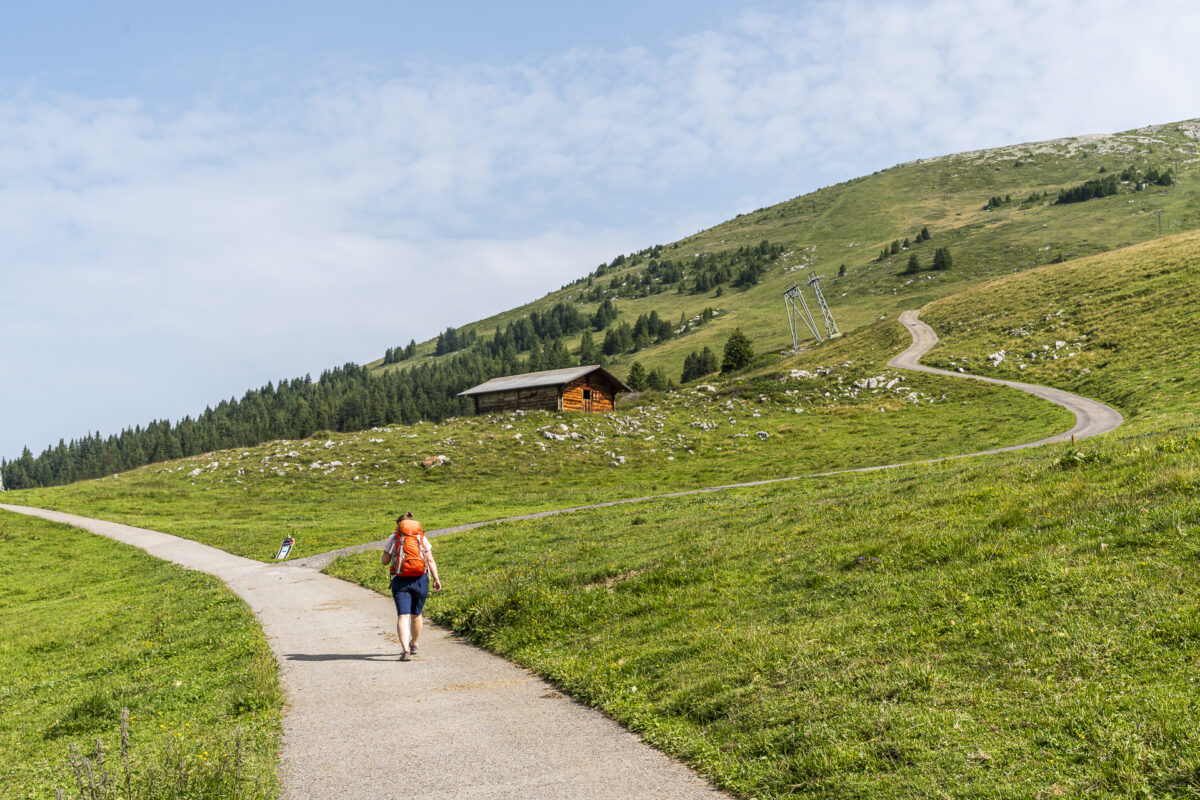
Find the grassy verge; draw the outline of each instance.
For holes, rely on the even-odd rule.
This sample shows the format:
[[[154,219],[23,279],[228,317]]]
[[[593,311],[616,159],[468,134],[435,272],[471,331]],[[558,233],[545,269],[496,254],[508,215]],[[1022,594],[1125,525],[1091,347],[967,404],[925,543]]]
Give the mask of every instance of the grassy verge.
[[[545,676],[745,797],[893,797],[1194,796],[1200,792],[1200,688],[1196,676],[1200,650],[1200,438],[1194,429],[1167,436],[1089,443],[1080,457],[1064,448],[648,504],[481,529],[439,541],[438,558],[447,587],[428,607],[433,618]],[[335,561],[331,573],[383,591],[383,576],[371,553]]]
[[[437,425],[398,426],[216,453],[71,486],[11,493],[13,502],[77,512],[186,536],[250,558],[270,559],[284,534],[296,535],[294,558],[384,536],[397,513],[412,508],[428,529],[528,512],[699,487],[942,456],[1028,441],[1070,427],[1072,417],[1064,410],[1014,390],[890,369],[885,361],[907,343],[907,334],[891,319],[784,362],[767,356],[762,372],[714,388],[645,396],[609,415],[519,413],[460,419]],[[430,455],[447,455],[450,464],[429,469],[416,462]]]
[[[227,797],[268,798],[277,796],[275,769],[282,702],[273,657],[250,610],[215,579],[158,561],[132,548],[69,527],[0,511],[0,703],[0,798],[48,798],[57,787],[73,797],[78,789],[68,762],[68,744],[76,743],[82,756],[93,757],[96,738],[105,740],[108,772],[123,793],[125,784],[120,755],[121,708],[129,708],[133,796],[139,797]],[[237,760],[240,777],[235,791],[231,783]]]

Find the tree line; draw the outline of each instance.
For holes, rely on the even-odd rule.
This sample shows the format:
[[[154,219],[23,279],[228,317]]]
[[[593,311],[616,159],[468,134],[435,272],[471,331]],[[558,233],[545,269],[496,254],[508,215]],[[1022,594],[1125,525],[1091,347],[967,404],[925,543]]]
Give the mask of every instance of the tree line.
[[[590,316],[564,303],[517,320],[489,337],[443,335],[443,339],[471,344],[447,357],[380,374],[351,363],[322,373],[316,382],[309,376],[272,383],[221,403],[194,418],[187,416],[175,424],[163,419],[104,437],[97,433],[49,447],[36,457],[27,446],[20,457],[12,461],[0,459],[0,475],[7,490],[59,485],[120,472],[149,464],[230,448],[251,446],[275,439],[301,439],[322,431],[351,432],[385,424],[406,424],[474,413],[471,401],[456,394],[489,379],[506,375],[607,362],[606,354],[591,335],[598,324],[618,339],[613,355],[637,350],[675,335],[674,327],[653,311],[638,317],[634,324],[609,325],[619,312],[608,299]],[[415,355],[415,341],[390,351],[392,362]],[[561,337],[582,330],[579,352],[572,354]],[[711,320],[716,312],[708,307],[693,321],[680,318],[681,328]],[[651,388],[670,387],[664,373],[653,377]]]
[[[323,373],[316,382],[307,376],[248,391],[241,398],[224,401],[194,418],[187,416],[175,424],[165,420],[123,430],[119,434],[103,437],[97,433],[49,447],[35,457],[27,446],[20,457],[12,461],[0,460],[0,475],[6,490],[58,485],[111,474],[157,462],[191,456],[222,449],[251,446],[275,439],[301,439],[325,431],[351,432],[382,425],[440,419],[474,411],[469,399],[456,397],[459,392],[491,378],[523,371],[528,362],[508,355],[493,358],[473,350],[403,370],[377,374],[352,363]]]
[[[721,291],[726,284],[739,289],[747,289],[759,283],[772,264],[784,253],[783,246],[764,240],[756,245],[741,246],[736,249],[696,255],[689,260],[661,258],[662,248],[658,247],[628,258],[620,256],[610,264],[603,264],[585,279],[587,288],[579,298],[586,302],[598,302],[607,297],[639,298],[662,292],[673,286],[678,294],[701,294],[716,290]],[[625,272],[602,282],[599,278],[619,267],[639,264],[644,261],[648,264],[643,270]]]

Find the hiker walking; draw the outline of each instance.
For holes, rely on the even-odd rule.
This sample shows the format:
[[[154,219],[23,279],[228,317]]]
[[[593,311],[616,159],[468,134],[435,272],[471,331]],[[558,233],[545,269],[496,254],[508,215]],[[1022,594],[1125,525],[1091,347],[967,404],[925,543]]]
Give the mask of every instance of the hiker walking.
[[[382,563],[388,565],[391,577],[390,585],[397,611],[397,631],[402,648],[400,660],[405,661],[417,653],[423,620],[422,615],[423,607],[429,592],[431,576],[434,591],[439,591],[442,587],[429,542],[419,522],[414,519],[410,511],[397,518],[397,530],[389,539],[382,556]]]

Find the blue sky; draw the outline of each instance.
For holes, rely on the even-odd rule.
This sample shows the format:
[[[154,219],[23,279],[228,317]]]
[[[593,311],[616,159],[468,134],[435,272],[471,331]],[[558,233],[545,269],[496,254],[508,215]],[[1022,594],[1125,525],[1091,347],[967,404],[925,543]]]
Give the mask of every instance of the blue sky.
[[[267,382],[379,357],[387,349],[543,295],[617,254],[676,239],[740,213],[909,159],[1053,137],[1112,131],[1200,116],[1200,13],[1193,2],[1117,0],[965,3],[936,0],[885,2],[840,3],[608,3],[598,12],[559,3],[174,3],[44,3],[8,8],[0,39],[0,457],[78,436],[188,414]]]

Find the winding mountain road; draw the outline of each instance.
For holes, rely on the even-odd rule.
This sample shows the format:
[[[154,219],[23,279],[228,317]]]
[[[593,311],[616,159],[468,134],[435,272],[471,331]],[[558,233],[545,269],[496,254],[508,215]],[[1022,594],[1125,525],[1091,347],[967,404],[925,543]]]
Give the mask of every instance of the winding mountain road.
[[[911,310],[900,313],[899,320],[909,331],[913,338],[913,345],[889,361],[889,366],[938,375],[973,380],[1006,386],[1026,392],[1068,409],[1076,418],[1076,425],[1064,433],[1027,443],[957,456],[967,457],[1036,447],[1057,442],[1087,438],[1115,430],[1125,420],[1120,412],[1101,402],[1065,391],[1038,385],[992,378],[928,367],[919,363],[920,358],[937,344],[938,338],[933,329],[919,319],[919,310]]]
[[[286,698],[280,772],[285,798],[463,798],[467,800],[498,798],[661,799],[726,797],[683,765],[665,756],[601,714],[571,700],[534,675],[427,624],[420,659],[399,664],[392,600],[317,571],[334,556],[381,546],[377,541],[283,564],[257,562],[172,535],[55,511],[0,504],[1,508],[76,526],[139,547],[160,558],[217,576],[247,602],[260,621],[277,657]],[[1076,426],[1059,435],[1020,445],[936,459],[734,484],[541,512],[505,519],[530,519],[571,511],[846,473],[872,471],[1025,448],[1112,431],[1123,421],[1119,413],[1104,404],[1055,389],[940,370],[920,365],[917,360],[937,342],[936,334],[910,310],[899,319],[912,333],[914,345],[889,363],[894,367],[1008,385],[1064,406],[1075,414]],[[440,536],[490,523],[483,521],[429,533]],[[415,754],[410,763],[400,758],[401,753]]]
[[[850,473],[868,472],[968,458],[1036,447],[1058,442],[1082,439],[1110,432],[1120,426],[1124,419],[1118,411],[1101,402],[1065,391],[1038,385],[992,378],[928,367],[919,363],[920,358],[937,344],[938,338],[933,329],[919,319],[919,309],[900,313],[898,320],[910,333],[914,341],[907,349],[887,362],[892,367],[956,378],[973,380],[1005,386],[1029,393],[1065,408],[1074,414],[1076,422],[1071,429],[1056,435],[1021,444],[942,457],[729,484],[574,506],[463,524],[429,531],[427,535],[433,537],[456,533],[495,523],[530,520],[576,511],[743,488]],[[384,541],[372,541],[287,562],[299,566],[321,569],[340,556],[382,547]]]

